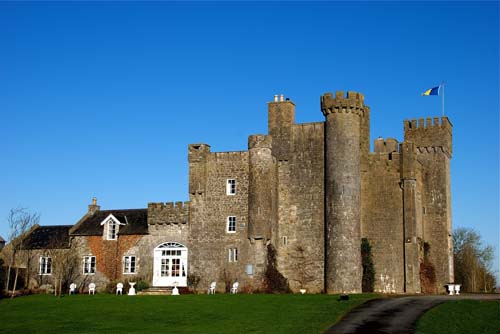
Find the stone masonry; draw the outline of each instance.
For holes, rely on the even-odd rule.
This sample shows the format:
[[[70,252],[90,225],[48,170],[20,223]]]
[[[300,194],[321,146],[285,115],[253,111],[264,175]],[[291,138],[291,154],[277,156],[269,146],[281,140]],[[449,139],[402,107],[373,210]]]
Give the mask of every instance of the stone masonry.
[[[199,277],[198,291],[205,291],[211,281],[217,281],[217,291],[224,291],[234,280],[239,282],[241,291],[263,290],[267,245],[273,245],[277,252],[277,267],[294,292],[304,288],[313,293],[360,293],[362,279],[361,238],[367,238],[372,248],[375,273],[375,291],[385,293],[421,293],[420,266],[424,258],[424,242],[430,247],[430,260],[435,266],[438,289],[453,279],[451,224],[450,162],[452,151],[452,126],[447,117],[404,121],[404,140],[400,142],[393,138],[375,139],[373,152],[370,151],[370,108],[365,104],[363,95],[356,92],[325,94],[319,99],[324,121],[304,124],[295,124],[295,103],[277,94],[268,105],[268,133],[248,136],[248,150],[237,152],[213,152],[207,143],[190,144],[188,148],[189,178],[189,202],[151,203],[144,209],[102,211],[94,200],[88,212],[69,232],[71,247],[82,257],[95,256],[96,265],[91,277],[81,273],[80,282],[96,281],[101,289],[108,281],[125,279],[134,280],[143,279],[156,286],[169,285],[186,286],[192,277]],[[125,269],[124,261],[134,260],[134,269]]]

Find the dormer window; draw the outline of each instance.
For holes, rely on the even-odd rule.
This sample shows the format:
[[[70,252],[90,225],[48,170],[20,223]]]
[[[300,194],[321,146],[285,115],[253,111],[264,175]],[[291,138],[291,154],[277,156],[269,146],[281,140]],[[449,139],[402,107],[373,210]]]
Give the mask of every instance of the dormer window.
[[[112,214],[111,214],[107,217],[101,222],[101,226],[103,226],[103,238],[106,240],[117,240],[120,225],[126,225],[122,223]]]

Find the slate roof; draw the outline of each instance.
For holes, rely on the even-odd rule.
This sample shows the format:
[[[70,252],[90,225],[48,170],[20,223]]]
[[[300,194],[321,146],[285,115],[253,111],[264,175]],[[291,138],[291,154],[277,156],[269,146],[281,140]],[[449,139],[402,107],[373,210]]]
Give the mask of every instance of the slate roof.
[[[91,215],[84,216],[80,222],[76,224],[70,232],[71,235],[84,235],[88,236],[97,235],[102,235],[104,226],[100,224],[111,214],[123,224],[126,225],[120,225],[118,235],[148,234],[147,209],[127,209],[125,210],[106,210],[98,211]]]
[[[23,240],[23,249],[58,249],[69,248],[69,231],[72,225],[59,225],[57,226],[39,226],[32,230]]]

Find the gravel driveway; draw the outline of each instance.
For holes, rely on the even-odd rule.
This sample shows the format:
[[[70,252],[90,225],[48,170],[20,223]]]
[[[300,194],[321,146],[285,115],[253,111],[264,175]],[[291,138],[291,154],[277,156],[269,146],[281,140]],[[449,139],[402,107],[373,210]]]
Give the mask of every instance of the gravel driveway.
[[[325,333],[330,334],[375,334],[379,333],[390,334],[410,334],[414,333],[416,321],[426,311],[444,302],[459,299],[500,299],[500,295],[468,295],[464,294],[459,296],[411,296],[377,299],[369,301],[356,308],[346,315],[340,322],[328,329]]]

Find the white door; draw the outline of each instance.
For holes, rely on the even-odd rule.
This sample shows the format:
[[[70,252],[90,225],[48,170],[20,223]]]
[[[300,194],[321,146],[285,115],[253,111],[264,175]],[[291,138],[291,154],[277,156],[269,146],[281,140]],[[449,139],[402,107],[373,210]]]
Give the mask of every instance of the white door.
[[[183,287],[187,286],[187,248],[182,244],[171,242],[160,244],[154,251],[153,286],[176,286]]]

